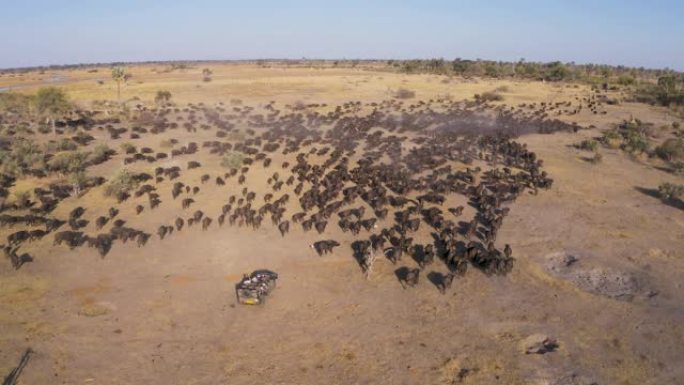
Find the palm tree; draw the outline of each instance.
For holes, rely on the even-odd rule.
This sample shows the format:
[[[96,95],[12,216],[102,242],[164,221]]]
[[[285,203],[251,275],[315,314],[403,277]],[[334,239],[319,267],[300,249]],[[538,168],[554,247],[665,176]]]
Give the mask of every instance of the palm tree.
[[[127,71],[125,67],[117,66],[119,67],[114,67],[112,70],[112,76],[113,80],[117,83],[117,98],[120,104],[120,89],[121,83],[126,81],[130,76],[127,72]]]

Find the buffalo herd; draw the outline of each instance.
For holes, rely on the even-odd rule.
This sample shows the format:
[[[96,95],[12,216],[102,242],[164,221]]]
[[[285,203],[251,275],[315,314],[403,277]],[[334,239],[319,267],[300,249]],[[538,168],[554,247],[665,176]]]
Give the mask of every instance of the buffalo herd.
[[[112,154],[107,161],[136,166],[133,189],[118,192],[114,197],[88,200],[112,205],[105,215],[90,215],[95,206],[75,207],[62,217],[53,213],[67,197],[70,205],[97,190],[75,193],[70,183],[50,182],[51,173],[41,177],[50,188],[36,188],[32,195],[38,200],[25,207],[2,205],[0,227],[12,229],[3,248],[15,269],[34,258],[17,252],[25,243],[40,242],[50,233],[54,247],[92,247],[104,258],[116,243],[134,242],[139,247],[147,246],[154,233],[160,241],[196,227],[206,230],[235,226],[258,229],[268,222],[283,236],[309,231],[326,238],[344,233],[356,239],[345,248],[334,250],[343,243],[327,238],[309,245],[317,255],[352,255],[366,272],[377,254],[400,266],[397,275],[405,288],[416,286],[423,271],[438,261],[448,271],[437,280],[440,291],[449,290],[455,277],[465,274],[469,266],[488,274],[504,275],[512,270],[515,261],[511,247],[497,243],[498,233],[515,200],[523,193],[535,194],[552,186],[553,180],[543,169],[543,161],[515,138],[523,134],[578,130],[579,126],[545,118],[530,118],[506,108],[491,106],[481,102],[457,102],[443,98],[411,103],[394,100],[367,103],[349,102],[333,107],[322,104],[295,104],[277,108],[274,101],[258,108],[239,106],[192,104],[185,107],[138,107],[130,122],[102,117],[94,112],[82,112],[78,126],[63,124],[56,134],[64,138],[88,136],[93,131],[114,141],[127,138],[134,142],[148,135],[158,135],[173,147],[170,153],[128,145],[124,154]],[[134,228],[118,215],[125,209],[139,216],[153,216],[159,206],[176,217],[153,228]],[[220,209],[211,213],[201,192],[223,190]],[[5,197],[17,176],[1,174],[0,186]],[[264,175],[267,191],[252,191],[255,175]],[[185,138],[202,138],[201,144],[169,138],[184,130]],[[91,188],[108,183],[105,178],[97,177]],[[208,166],[213,156],[222,166]],[[404,266],[407,258],[415,261],[415,267]]]

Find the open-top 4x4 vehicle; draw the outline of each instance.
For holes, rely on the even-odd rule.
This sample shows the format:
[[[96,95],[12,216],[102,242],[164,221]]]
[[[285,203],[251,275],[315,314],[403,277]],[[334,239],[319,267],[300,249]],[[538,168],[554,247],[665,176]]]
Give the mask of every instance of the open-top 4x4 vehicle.
[[[248,275],[245,274],[240,282],[236,286],[236,294],[238,303],[251,305],[255,305],[264,303],[266,297],[276,286],[276,281],[278,277],[278,274],[269,270],[261,269],[263,270],[257,270]]]

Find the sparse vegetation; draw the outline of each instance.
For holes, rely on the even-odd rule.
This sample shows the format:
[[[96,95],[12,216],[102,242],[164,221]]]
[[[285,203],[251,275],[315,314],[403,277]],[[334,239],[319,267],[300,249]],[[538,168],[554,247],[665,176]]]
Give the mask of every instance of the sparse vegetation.
[[[155,103],[160,106],[164,106],[169,103],[172,97],[172,95],[170,91],[164,90],[158,90],[157,93],[155,97]]]
[[[502,101],[504,98],[501,94],[495,91],[488,91],[481,94],[475,94],[475,99],[479,102],[486,103],[484,102],[497,101]]]
[[[658,193],[662,200],[667,201],[674,201],[681,200],[684,195],[684,185],[681,185],[669,183],[662,183],[658,188]]]
[[[28,203],[29,203],[31,194],[30,191],[22,190],[18,190],[14,192],[16,206],[20,209],[27,207]]]
[[[34,98],[34,102],[37,113],[51,122],[53,129],[54,129],[55,120],[58,115],[63,114],[72,108],[71,104],[69,102],[65,93],[61,89],[54,87],[45,87],[38,90]]]
[[[25,118],[30,115],[33,99],[31,96],[15,92],[7,92],[3,93],[0,93],[0,112],[7,116],[12,115],[16,116],[19,118]]]
[[[85,171],[86,170],[80,170],[71,174],[68,179],[73,188],[73,196],[80,196],[87,183],[89,179]]]
[[[51,141],[45,144],[44,147],[45,152],[55,152],[68,151],[72,151],[77,150],[78,146],[73,140],[65,138],[55,141]]]
[[[21,176],[30,170],[35,169],[41,169],[45,167],[45,155],[39,146],[31,140],[19,138],[12,143],[10,148],[0,150],[0,163],[2,166],[2,172],[15,177]]]
[[[116,82],[117,86],[117,99],[120,104],[121,98],[120,94],[121,88],[121,84],[124,83],[131,77],[125,67],[117,66],[112,69],[112,79]]]
[[[48,170],[66,175],[72,173],[83,171],[87,165],[87,160],[90,154],[88,153],[77,151],[71,151],[67,152],[62,152],[57,154],[48,161],[47,166]]]
[[[212,70],[208,68],[204,68],[202,71],[203,81],[205,82],[209,82],[212,80],[212,76],[213,74]]]
[[[579,143],[574,145],[577,149],[595,152],[598,148],[598,144],[599,144],[596,140],[590,139],[586,140],[584,140]]]
[[[108,182],[103,193],[107,196],[117,196],[122,193],[126,193],[132,190],[138,186],[139,182],[134,173],[132,173],[126,169],[122,169]]]
[[[405,88],[399,88],[394,94],[394,98],[399,99],[407,99],[414,98],[415,96],[415,91],[410,90]]]
[[[676,161],[670,163],[671,171],[673,174],[678,175],[684,175],[684,161]]]
[[[173,148],[175,143],[174,142],[173,140],[169,139],[165,139],[160,141],[160,147],[168,149],[169,148]]]
[[[589,158],[590,163],[594,164],[598,164],[602,162],[603,158],[602,154],[599,152],[595,152],[593,156],[594,157]]]
[[[105,144],[98,144],[94,149],[90,159],[91,159],[92,163],[97,164],[107,161],[111,156],[115,154],[115,151],[110,148]]]
[[[645,82],[641,83],[635,92],[635,97],[637,101],[643,102],[656,105],[669,106],[680,106],[684,105],[684,74],[678,73],[669,73],[659,76],[656,83]]]
[[[242,164],[244,159],[244,154],[235,152],[231,152],[223,156],[221,162],[221,166],[226,168],[235,169],[239,168]]]
[[[655,148],[655,152],[658,156],[664,160],[669,161],[684,161],[684,139],[680,138],[668,138],[664,143],[659,146]]]
[[[648,134],[650,131],[650,125],[643,123],[639,119],[629,122],[626,121],[620,124],[614,129],[605,132],[601,140],[606,146],[613,148],[620,148],[624,151],[634,155],[643,153],[648,151],[650,146],[648,139]]]
[[[136,147],[132,144],[127,142],[121,144],[120,147],[123,153],[128,154],[135,153],[136,151]]]

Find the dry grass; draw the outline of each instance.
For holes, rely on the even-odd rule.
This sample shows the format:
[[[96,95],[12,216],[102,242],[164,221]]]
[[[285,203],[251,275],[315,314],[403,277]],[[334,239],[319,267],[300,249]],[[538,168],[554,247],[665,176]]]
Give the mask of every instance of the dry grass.
[[[497,89],[505,89],[506,99],[511,104],[534,100],[564,100],[589,91],[584,85],[576,89],[563,89],[554,84],[536,82],[481,79],[476,81],[452,78],[445,84],[447,77],[434,75],[410,75],[387,73],[377,76],[374,72],[357,69],[337,68],[312,69],[279,67],[261,68],[248,64],[217,64],[209,66],[213,72],[212,82],[202,82],[201,66],[189,70],[158,73],[153,65],[136,65],[128,68],[133,77],[122,89],[122,100],[128,100],[138,96],[142,101],[152,105],[159,89],[168,90],[172,94],[174,103],[223,102],[227,104],[233,99],[241,99],[244,104],[256,104],[269,100],[277,100],[288,105],[297,101],[335,104],[351,100],[378,101],[389,98],[388,90],[408,89],[416,93],[418,98],[427,99],[447,94],[457,100],[470,98],[474,95]],[[51,76],[65,76],[69,80],[57,84],[64,87],[72,99],[82,105],[89,106],[93,100],[114,100],[116,96],[116,84],[109,78],[107,69],[103,67],[98,73],[90,73],[84,70],[71,70],[53,71],[41,76],[28,74],[22,77],[0,78],[0,87],[12,86],[23,92],[32,92]],[[98,79],[105,80],[103,85],[96,84]]]

